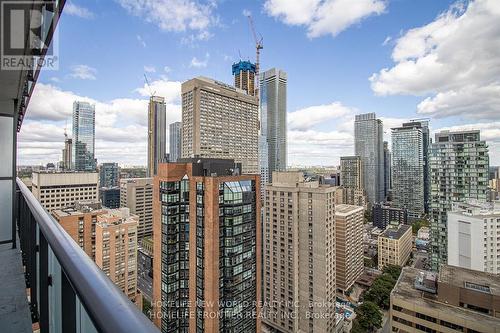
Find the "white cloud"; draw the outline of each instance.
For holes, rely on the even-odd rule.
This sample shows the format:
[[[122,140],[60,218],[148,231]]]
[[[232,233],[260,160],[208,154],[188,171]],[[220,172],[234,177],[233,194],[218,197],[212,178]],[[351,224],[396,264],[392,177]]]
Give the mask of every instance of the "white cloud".
[[[137,40],[145,49],[147,45],[143,38],[139,35],[136,35]]]
[[[95,17],[94,13],[92,12],[88,9],[77,5],[72,2],[67,2],[64,7],[64,13],[86,19],[91,19]]]
[[[71,72],[70,76],[74,78],[76,78],[84,80],[96,80],[96,78],[97,70],[94,68],[87,65],[81,65],[76,65],[71,68]]]
[[[500,7],[497,0],[477,0],[466,3],[459,2],[451,6],[449,10],[439,16],[431,23],[408,31],[396,40],[392,55],[395,65],[391,68],[384,68],[370,77],[371,85],[374,92],[379,95],[407,94],[412,95],[430,95],[417,106],[418,113],[440,117],[458,115],[474,118],[498,118],[499,107],[498,94],[500,90]]]
[[[165,73],[170,73],[171,72],[171,68],[168,66],[164,66],[164,69],[163,69]]]
[[[150,66],[146,65],[144,67],[144,71],[148,73],[152,73],[156,72],[156,68],[154,66]]]
[[[161,30],[168,31],[173,31],[180,32],[189,30],[202,31],[206,30],[217,23],[217,18],[214,12],[216,5],[214,1],[210,1],[202,3],[198,1],[186,0],[158,0],[154,1],[134,0],[115,0],[131,14],[143,18],[149,22],[157,25]]]
[[[389,43],[392,39],[392,38],[391,36],[387,36],[383,42],[382,45],[385,46],[389,44]]]
[[[286,24],[291,25],[305,25],[308,30],[307,36],[311,38],[318,37],[325,35],[330,35],[335,36],[352,25],[357,23],[366,18],[373,15],[381,15],[385,10],[388,3],[384,0],[305,0],[299,1],[277,0],[267,0],[264,5],[264,9],[268,15],[278,18]]]
[[[193,57],[189,65],[190,68],[204,68],[208,66],[208,63],[210,56],[207,52],[204,59],[198,59],[197,57]]]
[[[356,110],[343,105],[339,102],[334,102],[327,105],[321,105],[304,108],[288,114],[288,125],[289,129],[294,130],[304,131],[309,129],[315,125],[335,118],[339,118],[353,113]]]
[[[181,87],[182,82],[178,81],[170,81],[163,79],[150,82],[149,87],[146,83],[141,87],[136,89],[136,92],[145,97],[148,97],[152,94],[159,96],[164,97],[167,104],[171,103],[175,103],[180,101]]]

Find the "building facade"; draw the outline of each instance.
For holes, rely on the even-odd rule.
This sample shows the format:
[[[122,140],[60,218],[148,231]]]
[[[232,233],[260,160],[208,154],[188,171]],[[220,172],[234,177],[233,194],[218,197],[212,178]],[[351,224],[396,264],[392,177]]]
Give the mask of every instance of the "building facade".
[[[433,270],[437,270],[440,263],[447,263],[448,258],[447,251],[447,212],[451,210],[453,202],[463,202],[469,199],[487,200],[488,192],[488,172],[489,162],[488,147],[485,141],[480,140],[480,131],[460,131],[454,132],[444,131],[435,134],[435,140],[430,147],[429,155],[431,191],[430,196],[431,238],[431,262]]]
[[[103,206],[110,209],[115,209],[120,207],[120,187],[118,186],[116,187],[111,187],[109,188],[105,187],[101,187],[99,191],[99,199]]]
[[[360,156],[344,156],[340,158],[340,163],[341,175],[340,177],[341,181],[341,185],[344,187],[362,189],[364,188],[363,179],[364,177],[363,164]]]
[[[152,177],[157,173],[158,164],[166,162],[166,106],[164,98],[157,96],[151,96],[150,99],[148,109],[148,154],[147,177]]]
[[[155,322],[163,332],[260,332],[261,259],[259,175],[239,175],[234,160],[206,159],[181,159],[180,163],[161,164],[158,175],[154,179],[154,224],[153,295],[155,307]]]
[[[245,91],[248,95],[255,96],[256,94],[255,88],[256,65],[248,61],[240,61],[232,65],[232,73],[234,77],[234,85],[235,87]]]
[[[500,201],[495,203],[476,201],[470,201],[465,203],[453,203],[452,210],[447,213],[448,264],[465,268],[498,274],[500,273]]]
[[[262,140],[267,143],[267,157],[268,181],[272,183],[272,173],[275,171],[285,171],[287,167],[287,73],[277,68],[273,68],[260,74],[260,110],[261,132]],[[261,165],[266,165],[264,160]],[[266,158],[263,154],[261,158]]]
[[[388,197],[392,188],[392,155],[390,150],[389,149],[388,142],[384,140],[384,198],[387,200]]]
[[[392,160],[393,178],[392,201],[394,207],[407,210],[409,217],[415,219],[421,217],[425,212],[424,181],[424,168],[425,170],[423,135],[420,123],[406,123],[402,127],[392,128]]]
[[[99,167],[100,186],[103,187],[115,187],[119,186],[119,182],[120,170],[118,163],[102,163]]]
[[[99,178],[97,173],[55,173],[33,172],[32,177],[32,192],[35,197],[47,211],[51,212],[52,210],[59,209],[72,205],[76,202],[81,201],[98,201]]]
[[[439,273],[426,272],[415,268],[404,267],[400,277],[390,295],[390,309],[389,316],[391,331],[400,333],[433,332],[500,333],[500,286],[498,276],[494,274],[475,271],[453,266],[441,265]]]
[[[351,288],[359,277],[363,274],[364,264],[363,239],[364,207],[342,204],[335,207],[335,216],[334,220],[335,224],[336,264],[336,289],[345,292]]]
[[[381,270],[388,265],[395,265],[403,267],[408,262],[413,248],[412,237],[412,227],[409,225],[396,225],[389,225],[383,233],[378,238],[378,269]]]
[[[131,178],[129,179],[120,179],[120,207],[125,207],[129,208],[131,213],[139,216],[139,221],[137,229],[138,238],[141,239],[148,236],[152,236],[153,230],[153,178]]]
[[[364,174],[363,178],[364,188],[366,192],[368,201],[372,204],[384,201],[384,163],[383,140],[383,124],[381,120],[376,118],[375,113],[355,115],[354,131],[355,133],[355,155],[360,156],[363,163],[363,168]]]
[[[372,206],[372,213],[373,225],[383,230],[392,222],[396,222],[399,224],[408,224],[408,212],[404,209],[397,208],[382,204],[377,204]]]
[[[319,304],[334,304],[336,291],[335,268],[335,187],[323,186],[317,181],[307,180],[302,172],[273,172],[273,183],[265,187],[263,256],[264,262],[263,295],[265,325],[280,332],[335,332],[335,307],[319,308]],[[307,318],[310,313],[323,314],[324,318]]]
[[[182,123],[180,122],[174,122],[169,125],[169,157],[168,162],[176,162],[181,156],[181,147],[182,133],[181,135]]]
[[[73,165],[72,169],[76,171],[95,171],[97,163],[95,157],[95,105],[86,102],[76,101],[73,104],[73,115],[72,119],[73,127],[72,158]]]
[[[199,77],[182,83],[182,158],[189,158],[193,157],[233,159],[242,165],[242,172],[246,174],[259,174],[258,149],[259,123],[257,98],[249,95],[244,91],[215,80]]]
[[[72,139],[68,137],[67,133],[66,132],[64,133],[65,137],[64,147],[62,151],[62,170],[65,171],[69,171],[71,170],[73,165],[72,160]]]

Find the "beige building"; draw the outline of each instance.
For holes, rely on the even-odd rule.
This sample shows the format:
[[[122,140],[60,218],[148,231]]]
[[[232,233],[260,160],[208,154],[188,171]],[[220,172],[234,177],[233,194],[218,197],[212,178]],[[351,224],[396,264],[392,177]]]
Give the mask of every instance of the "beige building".
[[[96,234],[96,247],[95,262],[103,271],[127,296],[131,300],[135,302],[140,301],[137,290],[137,236],[138,216],[130,214],[128,208],[119,208],[121,209],[108,210],[105,214],[97,215]]]
[[[341,194],[342,192],[342,201],[344,204],[360,206],[366,207],[367,202],[363,179],[364,171],[361,157],[357,156],[345,156],[340,159],[341,173],[340,180],[342,187]]]
[[[34,172],[32,175],[32,193],[46,210],[50,212],[53,210],[60,209],[72,205],[78,201],[98,200],[99,177],[97,173],[93,172],[89,173],[85,172],[67,172],[58,173]]]
[[[437,332],[450,333],[454,332],[475,333],[500,333],[500,280],[498,275],[471,270],[454,266],[442,265],[439,273],[423,272],[415,268],[404,267],[400,276],[390,296],[390,324],[393,332],[405,333],[428,332]]]
[[[264,323],[269,327],[284,332],[335,332],[336,269],[335,264],[335,187],[320,185],[318,181],[306,181],[302,172],[273,172],[272,183],[265,188],[263,241],[264,277],[263,281]],[[362,264],[362,246],[360,244]]]
[[[97,221],[97,216],[104,214],[107,210],[103,210],[100,201],[83,201],[75,203],[75,205],[52,211],[52,215],[55,219],[64,229],[87,254],[93,260],[95,260],[95,228]]]
[[[393,265],[404,266],[410,257],[413,245],[412,240],[412,227],[409,225],[389,225],[383,233],[378,238],[378,269],[382,270],[385,265]]]
[[[343,292],[347,291],[363,273],[364,265],[363,234],[364,208],[359,206],[340,204],[335,207],[335,231],[336,261],[336,288]]]
[[[153,230],[153,178],[132,178],[128,179],[120,179],[120,207],[125,207],[129,208],[131,213],[139,216],[138,233],[138,238],[141,239],[147,236],[152,236]]]
[[[257,98],[247,94],[242,90],[214,80],[202,77],[198,77],[182,83],[182,158],[196,157],[233,159],[238,163],[242,163],[242,173],[249,174],[259,174],[258,148],[259,119]]]

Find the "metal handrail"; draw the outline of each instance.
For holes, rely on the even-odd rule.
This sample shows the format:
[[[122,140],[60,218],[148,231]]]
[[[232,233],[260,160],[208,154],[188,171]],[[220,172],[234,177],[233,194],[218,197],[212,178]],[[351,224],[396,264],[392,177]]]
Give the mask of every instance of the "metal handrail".
[[[158,329],[125,295],[100,269],[76,243],[66,231],[46,211],[23,182],[17,177],[17,185],[27,204],[40,230],[57,259],[63,272],[67,277],[73,289],[87,312],[97,331],[105,333],[128,332],[134,333],[143,332],[159,333]]]

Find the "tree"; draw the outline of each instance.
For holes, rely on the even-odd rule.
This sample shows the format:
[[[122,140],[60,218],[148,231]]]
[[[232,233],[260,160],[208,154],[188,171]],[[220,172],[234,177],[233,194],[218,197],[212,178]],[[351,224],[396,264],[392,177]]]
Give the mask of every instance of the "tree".
[[[387,274],[391,276],[396,282],[399,277],[402,269],[401,266],[395,265],[387,265],[382,269],[383,274]]]
[[[418,231],[421,227],[427,227],[431,224],[430,223],[429,221],[424,219],[420,219],[412,223],[412,231],[414,235],[416,235]]]
[[[383,318],[381,313],[377,305],[369,301],[365,301],[363,304],[358,307],[355,311],[357,315],[356,319],[353,324],[353,330],[350,332],[374,332],[376,329],[381,328]]]
[[[371,223],[373,221],[372,218],[372,213],[370,209],[366,209],[364,213],[364,221],[365,225],[367,223]]]

